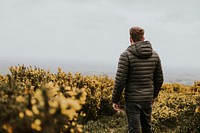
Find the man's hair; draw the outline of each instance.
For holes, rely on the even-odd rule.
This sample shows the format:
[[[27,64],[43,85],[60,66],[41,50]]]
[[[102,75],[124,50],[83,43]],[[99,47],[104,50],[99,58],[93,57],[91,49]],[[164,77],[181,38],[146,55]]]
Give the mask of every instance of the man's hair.
[[[130,36],[130,38],[135,42],[141,41],[143,36],[144,36],[144,30],[142,28],[138,27],[133,27],[129,30]]]

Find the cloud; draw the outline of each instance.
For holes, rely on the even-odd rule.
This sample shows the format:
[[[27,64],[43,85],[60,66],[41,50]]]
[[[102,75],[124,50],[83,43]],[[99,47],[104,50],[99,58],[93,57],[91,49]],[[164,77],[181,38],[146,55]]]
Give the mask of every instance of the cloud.
[[[199,23],[200,19],[198,6],[200,2],[198,0],[184,1],[179,0],[173,1],[172,0],[168,1],[158,0],[153,1],[135,0],[118,1],[114,0],[89,0],[75,0],[71,1],[61,0],[14,0],[12,1],[0,1],[0,15],[1,19],[0,24],[0,43],[1,47],[0,52],[0,57],[23,57],[32,58],[55,59],[63,59],[94,60],[117,63],[120,53],[124,51],[129,44],[129,36],[128,32],[129,28],[136,25],[144,28],[146,39],[150,40],[153,44],[153,46],[160,54],[164,60],[164,64],[184,65],[190,58],[196,59],[200,56],[196,53],[186,55],[187,50],[190,52],[194,49],[198,49],[197,43],[200,41],[198,37],[200,29]],[[187,63],[189,65],[196,65],[196,63]],[[176,63],[178,59],[181,63]]]

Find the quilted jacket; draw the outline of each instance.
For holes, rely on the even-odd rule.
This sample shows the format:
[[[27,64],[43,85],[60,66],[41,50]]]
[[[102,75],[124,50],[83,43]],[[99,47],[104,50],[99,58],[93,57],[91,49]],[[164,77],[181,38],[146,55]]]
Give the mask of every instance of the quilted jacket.
[[[118,67],[115,79],[115,84],[112,95],[112,99],[113,103],[118,103],[120,100],[121,95],[124,89],[125,89],[125,100],[128,101],[150,101],[157,97],[163,82],[163,73],[161,63],[161,61],[158,54],[153,50],[150,42],[148,41],[140,41],[128,47],[120,56],[118,64]]]

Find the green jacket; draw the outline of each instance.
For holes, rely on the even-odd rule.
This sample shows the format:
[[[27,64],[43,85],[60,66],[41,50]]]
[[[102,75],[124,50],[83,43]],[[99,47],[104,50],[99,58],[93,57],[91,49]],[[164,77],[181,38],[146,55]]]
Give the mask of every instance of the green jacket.
[[[161,87],[163,83],[163,75],[161,63],[160,59],[158,54],[154,51],[153,50],[149,41],[140,41],[128,47],[121,55],[119,59],[117,73],[116,72],[114,91],[113,89],[112,99],[113,103],[118,103],[120,99],[123,90],[125,87],[125,100],[128,101],[150,101],[157,97]]]

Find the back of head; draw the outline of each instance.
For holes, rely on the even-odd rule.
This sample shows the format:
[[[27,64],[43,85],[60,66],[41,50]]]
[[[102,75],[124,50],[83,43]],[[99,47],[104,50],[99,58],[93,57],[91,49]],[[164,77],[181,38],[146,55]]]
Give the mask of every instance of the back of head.
[[[129,30],[130,36],[130,38],[135,42],[142,41],[142,38],[144,38],[144,30],[142,28],[138,27],[133,27]]]
[[[152,53],[152,49],[151,45],[149,41],[144,41],[144,30],[142,28],[138,27],[132,27],[130,30],[130,40],[132,45],[130,47],[129,45],[128,51],[129,51],[139,58],[145,59],[151,57]]]

